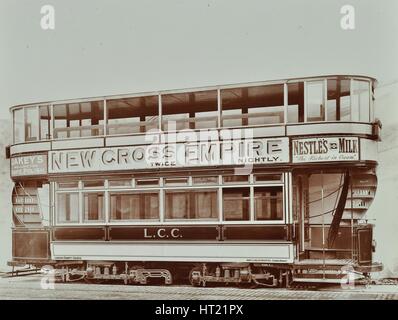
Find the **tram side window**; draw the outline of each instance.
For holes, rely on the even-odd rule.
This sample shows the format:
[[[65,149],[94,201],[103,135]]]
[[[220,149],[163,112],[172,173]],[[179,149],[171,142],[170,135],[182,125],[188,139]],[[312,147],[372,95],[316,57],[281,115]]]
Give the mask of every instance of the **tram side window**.
[[[255,220],[283,220],[283,188],[280,186],[276,186],[274,187],[254,187],[255,212]]]
[[[50,107],[47,105],[43,106],[39,106],[25,107],[20,109],[16,109],[13,113],[14,129],[14,143],[28,142],[37,141],[41,139],[49,139],[50,130],[51,122]]]
[[[24,142],[25,138],[24,129],[24,109],[20,108],[22,109],[17,109],[13,111],[13,118],[14,124],[13,122],[14,130],[14,143],[20,143]]]
[[[112,193],[110,196],[110,212],[112,220],[127,220],[150,219],[159,219],[159,194],[156,192],[125,192],[121,193]]]
[[[325,121],[324,91],[323,89],[324,81],[311,81],[307,83],[306,95],[307,115],[307,122]]]
[[[159,115],[158,100],[158,96],[149,96],[145,97],[136,97],[132,98],[108,100],[107,103],[107,116],[108,122],[107,126],[108,134],[120,134],[143,133],[149,131],[149,130],[158,128],[158,119]]]
[[[40,125],[40,137],[42,140],[45,139],[50,139],[51,116],[50,111],[50,106],[46,105],[45,106],[41,106],[39,107]]]
[[[217,90],[213,90],[211,91],[203,91],[184,93],[162,95],[162,122],[163,130],[167,131],[187,129],[200,129],[213,128],[217,127],[218,116]]]
[[[26,108],[25,109],[25,141],[29,142],[30,141],[35,141],[39,140],[39,129],[38,118],[39,120],[38,112],[38,108],[36,107],[28,107]]]
[[[351,120],[350,112],[350,79],[327,79],[327,121],[344,120]]]
[[[288,93],[287,110],[287,123],[293,123],[304,122],[304,82],[297,82],[295,83],[288,83],[287,86]]]
[[[276,85],[259,86],[253,87],[237,88],[221,90],[222,108],[222,124],[224,127],[243,126],[252,125],[275,124],[284,123],[284,84],[274,84]]]
[[[209,189],[200,189],[196,190],[192,190],[188,191],[184,190],[177,191],[173,190],[167,190],[165,193],[165,215],[166,219],[203,219],[210,220],[217,219],[218,213],[217,190]]]
[[[73,138],[82,137],[103,135],[104,115],[104,106],[103,101],[91,101],[93,102],[88,102],[64,104],[54,105],[53,114],[54,112],[54,138]]]
[[[223,215],[225,221],[246,221],[250,220],[250,190],[249,186],[244,188],[223,188],[222,192],[223,192]]]
[[[79,197],[78,193],[57,193],[57,221],[60,223],[75,223],[79,222]]]
[[[85,222],[96,221],[104,221],[104,192],[86,192],[88,193],[83,193],[83,208],[84,220]]]
[[[370,89],[369,82],[366,81],[352,80],[351,106],[352,110],[352,121],[370,122]]]

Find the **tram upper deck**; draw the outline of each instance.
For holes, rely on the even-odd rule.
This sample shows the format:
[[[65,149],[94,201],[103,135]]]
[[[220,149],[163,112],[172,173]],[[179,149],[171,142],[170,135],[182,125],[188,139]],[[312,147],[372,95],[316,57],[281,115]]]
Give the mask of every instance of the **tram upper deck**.
[[[378,139],[378,126],[374,118],[373,93],[376,79],[360,76],[347,76],[343,75],[306,78],[180,90],[156,92],[141,94],[113,96],[74,100],[48,102],[17,106],[11,108],[13,119],[13,141],[9,151],[11,157],[21,154],[75,149],[110,148],[168,142],[219,141],[281,137],[299,138],[322,136],[362,137],[361,147],[354,140],[328,141],[332,143],[340,143],[343,153],[352,149],[357,155],[350,160],[374,160],[375,146],[369,141]],[[322,154],[322,141],[305,140],[292,142],[293,161],[301,162],[313,155]],[[285,148],[284,142],[271,146],[269,141],[263,141],[268,148],[279,150]],[[288,163],[288,151],[273,162]],[[262,154],[265,163],[272,161],[272,155],[268,152]],[[112,162],[114,157],[109,153],[108,160]],[[17,171],[19,162],[15,161]],[[57,154],[57,157],[69,156]],[[203,154],[204,159],[210,154]]]

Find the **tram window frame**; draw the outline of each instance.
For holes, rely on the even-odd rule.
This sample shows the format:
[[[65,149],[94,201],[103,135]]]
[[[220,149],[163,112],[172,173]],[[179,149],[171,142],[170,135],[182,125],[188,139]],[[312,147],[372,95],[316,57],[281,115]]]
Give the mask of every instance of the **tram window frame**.
[[[39,122],[40,140],[47,140],[51,139],[52,122],[52,118],[51,113],[52,113],[51,109],[51,105],[40,105],[38,106],[39,110]]]
[[[31,106],[29,107],[25,107],[24,110],[24,141],[27,142],[32,142],[39,141],[40,139],[39,113],[39,110],[38,106]]]
[[[24,108],[18,108],[14,110],[13,111],[13,139],[14,143],[21,143],[25,142],[25,113]]]
[[[305,81],[305,122],[309,123],[314,122],[325,122],[326,120],[325,90],[325,80],[324,79],[320,80]],[[317,104],[320,103],[320,105]]]
[[[210,222],[219,221],[219,188],[190,188],[188,189],[164,189],[163,205],[164,219],[165,222],[176,221],[196,222],[199,221],[208,221]],[[209,202],[197,200],[197,196],[201,193],[211,193],[210,210],[210,217],[204,217],[199,215],[200,208],[196,205],[199,203],[207,203]],[[185,208],[182,209],[184,216],[174,217],[174,213],[169,211],[173,204],[171,197],[176,196],[174,195],[179,195],[185,198]]]
[[[283,183],[283,174],[281,173],[276,174],[274,173],[254,173],[253,175],[253,179],[254,183],[258,184],[271,183]],[[260,179],[260,177],[264,177],[264,179]]]
[[[158,178],[135,178],[134,181],[134,187],[138,189],[143,188],[156,188],[160,186],[160,179]],[[155,182],[153,183],[151,185],[151,182]]]
[[[84,224],[97,223],[106,223],[106,193],[104,190],[100,191],[89,191],[83,190],[82,195],[82,209],[81,207],[82,215],[82,221]],[[89,217],[93,214],[88,211],[85,210],[89,209],[87,205],[86,200],[88,201],[90,200],[85,198],[87,197],[94,194],[97,195],[97,219],[90,219]],[[102,195],[102,201],[98,203],[98,196],[101,197]]]
[[[304,121],[305,90],[304,88],[305,86],[304,81],[300,81],[296,82],[288,82],[286,86],[287,93],[286,112],[286,123],[303,123]]]
[[[151,95],[147,96],[139,96],[115,99],[106,99],[106,113],[107,117],[106,130],[107,135],[139,134],[154,130],[159,128],[159,99],[158,95]],[[121,116],[117,116],[118,112],[122,114]]]
[[[13,121],[13,143],[26,143],[47,140],[51,139],[51,106],[44,104],[42,105],[35,105],[27,106],[15,109],[12,113]],[[46,110],[47,114],[42,113],[43,110]],[[46,121],[41,121],[44,119]]]
[[[71,181],[66,181],[58,182],[56,183],[57,187],[57,190],[75,190],[79,189],[79,182],[78,180],[75,180]]]
[[[254,86],[220,89],[221,119],[221,127],[232,127],[249,126],[280,125],[285,123],[285,87],[283,83],[278,83],[274,84],[269,84]],[[272,119],[279,117],[279,120],[275,121]],[[259,120],[264,122],[259,124]]]
[[[132,188],[133,186],[133,179],[131,178],[122,178],[120,179],[108,179],[108,185],[109,189],[126,188]],[[127,184],[122,184],[122,182],[124,182]]]
[[[54,104],[53,107],[53,139],[57,140],[61,139],[94,137],[103,136],[104,134],[105,118],[105,105],[104,100],[91,100],[89,101],[85,101]],[[89,109],[88,111],[82,112],[83,109]]]
[[[209,185],[214,186],[219,184],[219,176],[215,175],[213,176],[192,176],[192,185],[195,186],[207,186]],[[198,182],[198,179],[210,179],[213,178],[216,180],[214,181],[206,181]]]
[[[79,197],[80,199],[80,195],[79,191],[70,191],[68,192],[57,192],[55,196],[56,206],[55,204],[56,211],[56,215],[55,220],[57,224],[57,225],[70,224],[81,224],[80,210],[81,212]],[[69,201],[71,205],[73,203],[77,205],[77,209],[78,210],[72,211],[76,213],[76,220],[61,220],[61,214],[60,206],[61,202],[59,198],[60,196],[64,196],[66,195],[70,196],[72,195],[76,196],[76,199],[70,199]],[[65,208],[65,214],[66,212],[66,208],[69,206],[62,206],[62,208]],[[71,215],[70,211],[67,215]]]
[[[222,205],[223,209],[222,216],[224,222],[229,222],[238,221],[247,222],[251,221],[251,210],[252,205],[251,196],[251,190],[250,186],[244,186],[234,187],[222,187]],[[226,212],[226,203],[225,205],[226,200],[225,196],[227,191],[231,191],[231,194],[235,194],[242,193],[242,199],[235,196],[228,198],[228,200],[235,201],[243,200],[247,203],[242,203],[242,212],[237,214],[233,213],[234,216],[241,214],[241,218],[234,218],[236,217],[228,218],[227,216],[228,212]],[[235,205],[232,207],[237,208],[237,206]]]
[[[326,80],[327,81],[326,88],[326,121],[351,121],[351,79],[345,78],[331,78]]]
[[[164,187],[165,186],[188,186],[189,184],[189,178],[187,177],[165,177],[163,180]]]
[[[211,90],[202,90],[187,92],[166,93],[161,95],[162,130],[166,131],[170,131],[188,129],[212,129],[218,127],[218,118],[219,114],[218,107],[218,93],[216,89]],[[171,127],[171,125],[175,125],[175,127]]]
[[[254,213],[254,221],[284,221],[284,187],[280,185],[277,186],[257,186],[253,187],[253,191]],[[270,206],[270,218],[259,218],[259,214],[258,210],[260,206],[263,207],[263,203],[259,203],[255,192],[264,192],[269,189],[272,192],[277,192],[276,196],[271,195],[269,196],[265,196],[267,201],[266,204],[267,207]],[[275,201],[276,198],[276,203],[270,203]],[[268,200],[270,201],[268,204]],[[279,210],[278,208],[279,205]],[[272,210],[277,210],[275,211]]]
[[[371,122],[370,114],[370,110],[371,104],[370,99],[371,95],[370,84],[368,80],[351,79],[351,121],[356,122]]]
[[[161,204],[160,195],[160,190],[148,190],[144,191],[132,190],[125,190],[121,191],[109,191],[109,222],[113,223],[118,222],[129,222],[133,221],[138,222],[143,221],[147,221],[160,222],[160,208]],[[114,217],[113,204],[114,204],[113,197],[122,196],[127,196],[129,195],[134,196],[138,196],[139,206],[138,212],[140,217],[136,218],[129,218],[121,219],[123,218],[118,219]],[[148,194],[151,198],[156,195],[157,199],[157,213],[157,217],[152,217],[150,212],[148,217],[146,217],[147,199]],[[141,196],[143,196],[144,204],[144,210],[142,210],[142,202]],[[151,206],[154,202],[153,198],[148,199]],[[149,208],[150,211],[154,208]],[[130,209],[129,212],[133,212]],[[121,211],[120,214],[124,214]],[[117,214],[117,207],[116,212]],[[130,202],[131,205],[131,199]]]
[[[249,184],[250,182],[250,175],[235,175],[231,174],[229,175],[224,175],[222,176],[222,180],[223,184]],[[244,180],[242,179],[247,178]]]
[[[63,187],[61,182],[55,182],[55,194],[66,193],[77,193],[78,195],[79,221],[62,221],[57,218],[60,211],[56,195],[55,199],[57,208],[55,220],[57,224],[64,225],[79,223],[81,225],[90,225],[126,223],[136,223],[140,224],[147,223],[178,223],[179,220],[189,224],[201,223],[203,221],[210,223],[221,223],[232,224],[243,223],[278,224],[284,222],[285,213],[282,211],[283,219],[273,220],[255,220],[255,188],[276,187],[280,187],[284,189],[284,182],[275,180],[264,179],[264,181],[255,181],[255,175],[271,176],[276,174],[259,172],[247,176],[249,181],[235,182],[228,184],[223,184],[222,179],[223,175],[210,176],[218,178],[218,184],[210,185],[198,185],[192,183],[193,178],[202,176],[188,176],[189,185],[171,186],[165,186],[162,182],[159,186],[138,187],[134,185],[134,179],[132,178],[132,185],[124,186],[117,188],[110,186],[109,179],[105,180],[103,187],[84,187],[84,180],[66,182],[74,185]],[[112,217],[112,195],[119,193],[141,193],[143,192],[154,194],[158,193],[159,218],[129,219],[117,220]],[[214,192],[213,198],[214,202],[210,216],[206,217],[200,216],[198,212],[205,209],[199,206],[185,216],[180,216],[174,217],[166,212],[167,193],[174,192],[178,192],[185,196],[186,201],[190,201],[194,203],[190,195],[200,192],[209,191]],[[246,193],[245,197],[239,200],[244,200],[242,209],[246,212],[239,217],[228,217],[225,195],[232,189],[237,191],[244,189]],[[95,193],[103,195],[103,208],[97,219],[87,219],[85,193]],[[160,182],[167,177],[161,178],[147,178],[143,180],[155,181],[156,180]],[[283,195],[282,202],[282,210],[285,210],[285,199]],[[232,195],[231,200],[236,200],[236,196]],[[283,179],[283,173],[277,175]],[[200,203],[207,202],[203,199]],[[131,179],[123,179],[127,182]]]
[[[105,181],[100,179],[96,180],[82,180],[82,183],[83,189],[104,189],[105,185]]]

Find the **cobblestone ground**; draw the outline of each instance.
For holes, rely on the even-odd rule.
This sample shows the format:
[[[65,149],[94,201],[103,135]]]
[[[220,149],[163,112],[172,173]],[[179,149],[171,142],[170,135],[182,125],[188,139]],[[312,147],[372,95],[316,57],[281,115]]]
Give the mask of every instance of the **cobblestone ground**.
[[[87,284],[82,282],[70,283],[54,283],[54,289],[42,289],[41,284],[42,275],[31,275],[27,276],[10,278],[0,278],[0,299],[89,299],[152,300],[156,299],[175,300],[185,299],[192,300],[210,300],[217,299],[227,300],[231,299],[270,300],[299,300],[303,299],[308,300],[336,300],[389,299],[398,299],[398,285],[386,285],[360,286],[353,289],[341,289],[340,287],[317,289],[319,290],[299,290],[275,289],[271,288],[263,289],[245,289],[232,287],[204,288],[196,288],[184,285],[176,286],[127,286],[120,284]]]

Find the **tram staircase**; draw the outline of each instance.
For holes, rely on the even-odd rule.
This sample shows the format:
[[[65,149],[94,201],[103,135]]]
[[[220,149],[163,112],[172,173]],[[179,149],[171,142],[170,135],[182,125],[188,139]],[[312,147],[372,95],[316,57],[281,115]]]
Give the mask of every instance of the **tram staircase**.
[[[12,198],[13,208],[13,219],[15,227],[34,228],[43,228],[40,204],[40,200],[37,187],[25,187],[21,184],[19,184],[14,187]]]
[[[332,249],[338,233],[341,223],[355,225],[358,220],[365,219],[366,212],[374,198],[376,190],[377,182],[376,175],[372,172],[348,175],[346,172],[344,176],[344,181],[339,187],[341,193],[334,210],[333,217],[329,227],[327,246],[326,248],[319,248],[312,253],[310,251],[306,258],[295,262],[292,273],[293,278],[293,282],[310,283],[318,282],[331,283],[347,283],[347,281],[358,280],[364,278],[362,274],[354,270],[354,266],[357,265],[358,258],[357,241],[357,236],[356,232],[352,232],[352,249],[349,250],[350,258],[346,257],[342,258],[339,250]]]

